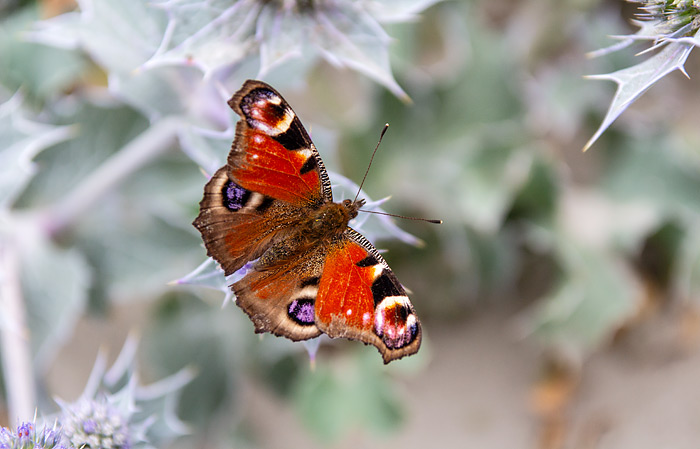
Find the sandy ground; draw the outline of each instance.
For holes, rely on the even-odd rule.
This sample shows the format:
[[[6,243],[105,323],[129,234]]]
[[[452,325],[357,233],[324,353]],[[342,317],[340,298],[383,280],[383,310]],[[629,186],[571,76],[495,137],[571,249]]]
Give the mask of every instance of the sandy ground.
[[[399,381],[408,420],[400,433],[381,437],[358,431],[331,447],[335,449],[399,447],[403,449],[447,448],[512,449],[696,449],[700,447],[700,351],[696,346],[679,346],[674,323],[658,319],[639,328],[609,347],[602,349],[588,359],[575,379],[569,378],[559,388],[556,381],[543,382],[542,355],[531,340],[517,341],[513,336],[514,313],[502,310],[490,310],[456,327],[442,328],[430,322],[430,360],[426,368],[411,377]],[[305,431],[292,407],[251,379],[244,383],[241,399],[247,404],[247,417],[256,446],[262,449],[295,448],[312,449],[326,447]],[[58,396],[70,398],[78,394],[87,372],[77,375],[73,370],[77,362],[95,351],[100,341],[123,342],[125,325],[142,314],[132,310],[119,313],[115,324],[107,325],[88,320],[79,324],[74,338],[52,368],[50,385]],[[68,378],[77,380],[73,385],[64,381]]]
[[[513,449],[520,448],[555,449],[698,449],[700,444],[700,350],[681,349],[667,325],[659,320],[595,354],[583,365],[581,374],[567,393],[556,395],[562,388],[537,382],[542,378],[542,355],[530,341],[515,341],[509,329],[513,323],[514,315],[505,311],[490,311],[456,328],[431,330],[432,359],[427,369],[403,385],[409,418],[402,433],[381,439],[359,434],[333,446],[338,449],[399,447],[403,449],[448,448]],[[301,425],[288,406],[251,384],[247,393],[260,444],[264,448],[298,447],[319,448],[323,446],[300,430]],[[548,402],[561,404],[554,412],[546,413],[547,406],[538,404],[537,385],[546,389],[555,397]],[[267,431],[271,418],[276,424],[276,432]]]

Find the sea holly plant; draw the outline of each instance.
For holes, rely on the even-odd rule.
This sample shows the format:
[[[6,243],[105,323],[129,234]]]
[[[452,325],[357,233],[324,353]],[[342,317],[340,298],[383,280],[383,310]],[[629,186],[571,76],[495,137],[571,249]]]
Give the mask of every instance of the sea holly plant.
[[[252,56],[260,59],[258,78],[267,75],[277,67],[291,60],[301,60],[301,64],[307,66],[319,57],[338,67],[346,67],[359,72],[382,84],[400,98],[407,99],[407,95],[392,76],[389,61],[389,47],[391,40],[380,24],[411,20],[418,13],[438,0],[371,1],[323,0],[276,0],[272,1],[244,0],[233,2],[222,0],[187,1],[179,0],[165,0],[153,3],[167,12],[168,20],[166,32],[157,52],[145,65],[178,64],[195,65],[208,75],[231,65],[243,63]]]
[[[245,77],[283,77],[287,80],[304,79],[305,70],[321,60],[345,67],[379,82],[400,98],[406,96],[391,73],[389,62],[390,41],[384,24],[408,21],[437,0],[369,1],[242,1],[196,0],[148,1],[78,0],[76,10],[40,21],[39,2],[31,2],[0,22],[0,61],[12,62],[0,65],[0,126],[5,146],[0,145],[0,270],[0,300],[11,301],[13,313],[9,313],[8,302],[0,302],[0,340],[21,342],[18,357],[3,360],[5,391],[17,392],[18,401],[8,392],[9,415],[27,422],[42,399],[33,384],[46,373],[59,350],[70,338],[76,323],[86,312],[110,311],[113,305],[161,298],[173,289],[166,282],[188,271],[204,258],[196,231],[191,224],[207,176],[222,164],[233,138],[235,118],[225,102]],[[80,399],[88,404],[63,402],[62,435],[83,446],[96,433],[113,436],[101,446],[124,444],[120,431],[127,429],[131,446],[146,443],[134,435],[145,435],[152,445],[160,442],[148,433],[159,428],[163,410],[171,410],[174,396],[128,382],[102,385]],[[416,243],[383,216],[359,216],[356,225],[369,238],[397,237]],[[93,416],[117,417],[110,427],[93,422]],[[230,292],[218,273],[207,280]],[[337,197],[353,197],[358,187],[353,184]],[[369,209],[379,208],[382,201],[368,202]],[[301,40],[290,40],[288,31],[299,34]],[[140,400],[146,394],[164,402]],[[332,181],[345,185],[344,179],[331,175]],[[166,384],[159,391],[173,392]]]
[[[52,426],[45,426],[39,431],[33,423],[29,422],[23,422],[14,430],[5,427],[0,428],[0,449],[69,449],[69,446],[62,444],[63,436],[61,429],[55,424]]]
[[[145,448],[157,447],[188,431],[186,425],[179,420],[175,412],[178,392],[193,379],[195,373],[190,369],[186,368],[171,376],[147,386],[140,385],[136,371],[135,357],[138,340],[133,336],[129,336],[119,356],[111,368],[107,369],[105,353],[100,353],[96,361],[84,391],[78,399],[72,402],[56,399],[61,409],[59,413],[45,420],[49,422],[59,423],[63,436],[63,440],[67,447],[116,449]]]
[[[134,358],[138,341],[134,337],[129,337],[114,365],[107,371],[105,354],[101,353],[98,357],[84,391],[75,402],[67,402],[56,398],[61,410],[53,415],[35,418],[33,422],[23,422],[14,430],[0,427],[0,449],[149,449],[166,443],[174,438],[187,432],[186,426],[180,422],[174,412],[176,393],[194,377],[192,371],[186,368],[174,375],[148,386],[139,385],[135,372]]]
[[[293,61],[296,66],[309,68],[320,58],[337,67],[349,68],[373,79],[404,100],[409,98],[391,73],[389,54],[391,39],[381,25],[414,20],[421,11],[440,0],[367,1],[335,0],[277,0],[271,1],[249,0],[156,0],[149,2],[138,0],[111,1],[107,0],[77,0],[81,11],[62,15],[43,23],[31,38],[45,43],[70,48],[83,48],[102,66],[109,70],[111,88],[120,90],[125,79],[147,76],[161,77],[165,72],[152,69],[177,66],[197,69],[207,79],[223,80],[233,72],[245,72],[246,77],[276,76],[275,71]]]
[[[669,73],[678,70],[686,74],[684,65],[693,48],[700,45],[700,1],[694,0],[629,0],[641,5],[640,19],[633,22],[641,28],[632,35],[615,37],[621,41],[607,48],[591,53],[591,56],[601,56],[620,50],[640,41],[651,43],[651,47],[640,55],[655,51],[657,52],[637,65],[610,73],[590,76],[591,79],[611,80],[617,83],[618,87],[608,111],[600,127],[585,145],[584,151],[591,147],[602,134],[622,112],[658,81]]]

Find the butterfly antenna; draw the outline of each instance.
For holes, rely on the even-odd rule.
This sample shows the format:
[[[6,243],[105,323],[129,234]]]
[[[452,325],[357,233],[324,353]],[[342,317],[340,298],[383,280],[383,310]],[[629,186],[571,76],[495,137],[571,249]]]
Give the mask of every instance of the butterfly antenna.
[[[406,216],[377,211],[367,210],[362,210],[361,208],[360,212],[370,213],[404,219],[410,220],[421,221],[430,223],[435,224],[442,224],[444,221],[437,219],[429,219],[417,217]]]
[[[370,169],[374,158],[376,153],[387,130],[390,124],[386,123],[380,135],[379,139],[371,157],[367,168],[357,193],[352,203],[356,202],[359,195],[361,191]]]

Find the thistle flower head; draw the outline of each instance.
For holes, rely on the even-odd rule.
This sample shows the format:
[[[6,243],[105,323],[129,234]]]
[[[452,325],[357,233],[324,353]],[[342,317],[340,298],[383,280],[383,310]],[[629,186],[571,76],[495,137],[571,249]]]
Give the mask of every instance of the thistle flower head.
[[[659,38],[674,38],[694,35],[700,28],[700,0],[638,0],[643,11],[639,16],[643,21],[652,22],[654,29],[654,34]]]
[[[191,380],[194,374],[191,370],[185,369],[154,384],[147,386],[140,386],[134,373],[134,358],[138,342],[136,335],[130,335],[114,365],[107,371],[106,354],[100,353],[83,393],[75,402],[70,403],[55,399],[62,410],[52,418],[61,424],[61,433],[65,447],[60,449],[152,449],[155,444],[162,444],[186,432],[185,426],[180,422],[175,413],[177,402],[172,396]]]
[[[131,447],[129,423],[129,414],[122,411],[105,400],[100,401],[84,398],[73,404],[62,404],[62,419],[64,436],[71,446],[79,448],[102,449],[127,449]]]
[[[241,0],[233,2],[225,0],[164,0],[158,3],[167,13],[170,23],[166,35],[157,52],[145,66],[161,64],[182,64],[199,66],[205,73],[212,73],[223,67],[241,63],[251,56],[259,56],[259,78],[292,59],[302,60],[301,67],[307,67],[319,57],[336,66],[349,68],[372,78],[401,98],[408,98],[391,73],[388,50],[390,40],[381,23],[411,20],[418,13],[439,0],[376,1],[357,0]]]
[[[0,449],[68,449],[61,444],[62,436],[61,430],[55,427],[45,427],[39,432],[36,431],[33,423],[25,422],[18,426],[15,432],[7,428],[0,428]]]

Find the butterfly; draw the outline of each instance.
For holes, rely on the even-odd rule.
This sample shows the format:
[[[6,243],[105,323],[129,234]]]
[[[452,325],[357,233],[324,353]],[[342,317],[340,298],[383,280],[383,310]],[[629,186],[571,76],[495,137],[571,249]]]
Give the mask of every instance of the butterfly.
[[[205,186],[199,214],[193,224],[201,233],[207,252],[230,275],[245,266],[251,267],[242,279],[231,285],[237,304],[247,313],[254,324],[256,333],[270,332],[297,341],[318,337],[322,332],[333,338],[348,338],[376,346],[386,363],[417,352],[421,343],[421,325],[404,289],[379,252],[366,238],[348,225],[364,204],[364,199],[333,202],[329,177],[319,154],[297,115],[277,91],[263,81],[247,80],[227,103],[241,117],[237,124],[235,138],[225,166],[216,171]]]

